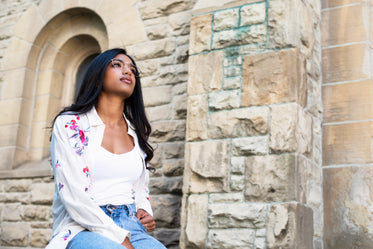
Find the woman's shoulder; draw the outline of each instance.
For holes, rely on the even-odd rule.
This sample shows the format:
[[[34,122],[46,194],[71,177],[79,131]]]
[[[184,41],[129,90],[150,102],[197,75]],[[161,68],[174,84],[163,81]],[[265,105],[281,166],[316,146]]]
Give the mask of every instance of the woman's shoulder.
[[[55,123],[55,125],[61,126],[61,125],[66,127],[67,126],[81,124],[87,122],[87,118],[85,113],[81,114],[77,114],[72,112],[66,112],[61,114],[56,118]]]

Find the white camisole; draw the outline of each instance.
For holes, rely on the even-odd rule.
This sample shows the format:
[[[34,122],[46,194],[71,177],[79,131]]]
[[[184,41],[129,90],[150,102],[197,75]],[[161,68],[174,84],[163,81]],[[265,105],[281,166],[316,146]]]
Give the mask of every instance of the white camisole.
[[[134,204],[133,185],[140,177],[143,169],[142,160],[137,148],[135,147],[129,152],[122,154],[115,154],[108,151],[100,145],[92,171],[92,178],[93,184],[92,188],[93,194],[93,198],[98,205],[102,205],[111,204],[113,205]]]

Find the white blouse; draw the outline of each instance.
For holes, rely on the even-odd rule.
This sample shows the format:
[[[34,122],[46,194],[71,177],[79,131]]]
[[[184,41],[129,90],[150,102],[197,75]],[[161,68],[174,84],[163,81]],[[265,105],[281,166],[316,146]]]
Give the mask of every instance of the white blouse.
[[[79,115],[68,114],[59,116],[54,123],[51,144],[51,152],[52,164],[54,175],[55,189],[52,212],[54,222],[52,238],[46,248],[49,249],[65,249],[69,241],[77,234],[81,231],[86,230],[98,233],[120,243],[124,241],[125,237],[129,235],[129,231],[123,229],[116,225],[112,219],[106,215],[95,201],[92,195],[92,187],[96,184],[91,173],[95,170],[93,166],[97,158],[97,150],[101,146],[105,128],[104,124],[93,107],[89,112]],[[143,209],[151,215],[153,215],[148,196],[148,191],[149,173],[146,169],[145,159],[146,155],[143,151],[139,150],[142,163],[142,173],[138,180],[134,183],[133,188],[134,193],[136,210]],[[125,117],[129,128],[128,133],[134,138],[135,146],[139,148],[138,140],[134,129]]]

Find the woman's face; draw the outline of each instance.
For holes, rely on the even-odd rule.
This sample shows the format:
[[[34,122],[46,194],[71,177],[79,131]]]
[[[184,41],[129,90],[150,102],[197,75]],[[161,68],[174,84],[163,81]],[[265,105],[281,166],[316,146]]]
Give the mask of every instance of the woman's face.
[[[135,72],[137,71],[130,58],[123,54],[119,54],[113,58],[106,68],[103,83],[102,94],[114,95],[119,96],[125,99],[131,96],[134,90],[136,82]]]

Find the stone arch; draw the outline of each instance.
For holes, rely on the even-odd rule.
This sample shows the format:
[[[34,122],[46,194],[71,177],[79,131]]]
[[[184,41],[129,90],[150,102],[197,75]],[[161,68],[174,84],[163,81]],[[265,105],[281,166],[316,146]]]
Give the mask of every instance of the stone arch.
[[[106,27],[101,18],[93,11],[89,9],[80,7],[65,10],[54,17],[47,23],[42,28],[32,43],[24,63],[26,63],[21,70],[24,74],[23,81],[19,83],[23,86],[23,90],[20,100],[20,111],[16,142],[12,166],[20,165],[28,161],[38,161],[49,156],[49,145],[50,129],[47,129],[50,125],[53,118],[63,105],[68,105],[72,100],[76,71],[83,60],[90,55],[99,53],[108,48],[108,37]],[[14,70],[19,70],[15,65]]]

